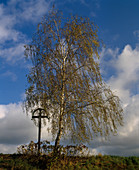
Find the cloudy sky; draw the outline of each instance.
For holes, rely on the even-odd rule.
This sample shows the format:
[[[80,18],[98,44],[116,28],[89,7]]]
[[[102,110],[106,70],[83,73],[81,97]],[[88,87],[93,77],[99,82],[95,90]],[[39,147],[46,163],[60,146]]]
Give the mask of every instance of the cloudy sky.
[[[29,43],[33,34],[37,28],[37,24],[41,19],[42,16],[46,14],[54,3],[57,9],[63,10],[64,15],[67,16],[70,14],[77,14],[81,16],[87,16],[98,25],[98,35],[103,41],[106,47],[100,50],[100,58],[101,72],[104,79],[111,89],[117,93],[121,99],[124,110],[124,127],[119,127],[117,136],[111,137],[111,140],[107,142],[97,138],[90,142],[89,146],[93,153],[97,153],[100,152],[104,154],[119,155],[127,156],[130,155],[139,155],[139,75],[138,77],[139,69],[139,21],[138,23],[139,15],[139,1],[137,0],[91,0],[66,0],[64,1],[56,0],[0,0],[0,153],[15,153],[17,146],[37,139],[37,128],[33,123],[30,116],[26,116],[21,107],[25,91],[27,85],[26,76],[28,72],[29,64],[24,58],[24,45]],[[43,128],[42,138],[50,140],[51,139],[51,135],[45,132],[46,128]]]

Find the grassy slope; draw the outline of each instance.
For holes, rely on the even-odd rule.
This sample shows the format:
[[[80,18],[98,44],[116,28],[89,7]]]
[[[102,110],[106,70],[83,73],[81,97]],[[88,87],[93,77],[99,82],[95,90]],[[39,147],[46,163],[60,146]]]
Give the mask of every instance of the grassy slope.
[[[39,159],[37,156],[17,155],[19,154],[7,155],[1,154],[0,157],[0,169],[19,169],[23,170],[28,169],[51,169],[49,170],[57,169],[55,170],[61,169],[65,170],[66,169],[72,170],[73,169],[78,169],[83,170],[88,169],[92,170],[93,169],[100,169],[98,170],[105,169],[128,169],[130,170],[139,169],[139,157],[129,157],[109,156],[101,156],[81,157],[67,157],[61,156],[59,159],[59,157],[41,156]]]

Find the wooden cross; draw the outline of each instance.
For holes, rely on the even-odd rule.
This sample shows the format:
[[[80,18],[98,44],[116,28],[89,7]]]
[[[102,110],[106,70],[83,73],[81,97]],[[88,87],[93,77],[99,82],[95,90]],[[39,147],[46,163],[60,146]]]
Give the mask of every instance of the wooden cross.
[[[45,110],[41,108],[38,108],[34,110],[32,114],[32,120],[34,118],[38,118],[39,120],[39,125],[38,138],[38,156],[40,153],[40,146],[41,132],[41,118],[45,118],[49,119],[48,116],[41,115],[43,110],[44,112]],[[35,113],[36,112],[39,111],[39,115],[34,115]]]

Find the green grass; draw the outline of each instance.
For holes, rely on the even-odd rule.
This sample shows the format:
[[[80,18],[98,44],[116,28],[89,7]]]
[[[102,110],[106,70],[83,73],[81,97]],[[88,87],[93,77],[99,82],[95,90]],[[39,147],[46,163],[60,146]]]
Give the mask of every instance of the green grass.
[[[115,170],[120,169],[138,170],[139,168],[139,157],[132,156],[132,157],[109,156],[106,155],[102,156],[81,157],[75,156],[62,156],[58,157],[46,156],[47,155],[38,157],[39,156],[31,155],[13,154],[14,155],[8,154],[0,154],[0,169],[7,169],[34,170],[42,169],[57,170],[61,170],[59,169],[66,170],[64,169],[71,170],[76,170],[74,169],[81,170],[104,170],[111,169]]]

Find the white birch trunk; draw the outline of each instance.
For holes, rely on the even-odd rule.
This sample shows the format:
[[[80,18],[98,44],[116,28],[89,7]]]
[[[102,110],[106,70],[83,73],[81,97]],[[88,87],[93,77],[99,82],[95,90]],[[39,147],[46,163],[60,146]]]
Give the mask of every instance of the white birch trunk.
[[[62,137],[63,125],[63,121],[64,109],[64,105],[65,95],[64,97],[65,93],[65,67],[66,55],[63,60],[63,66],[61,67],[62,77],[62,83],[61,98],[61,102],[60,111],[59,124],[59,128],[57,136],[55,143],[55,149],[54,149],[56,152],[60,143],[61,135]],[[65,48],[63,52],[64,54],[65,52]]]

